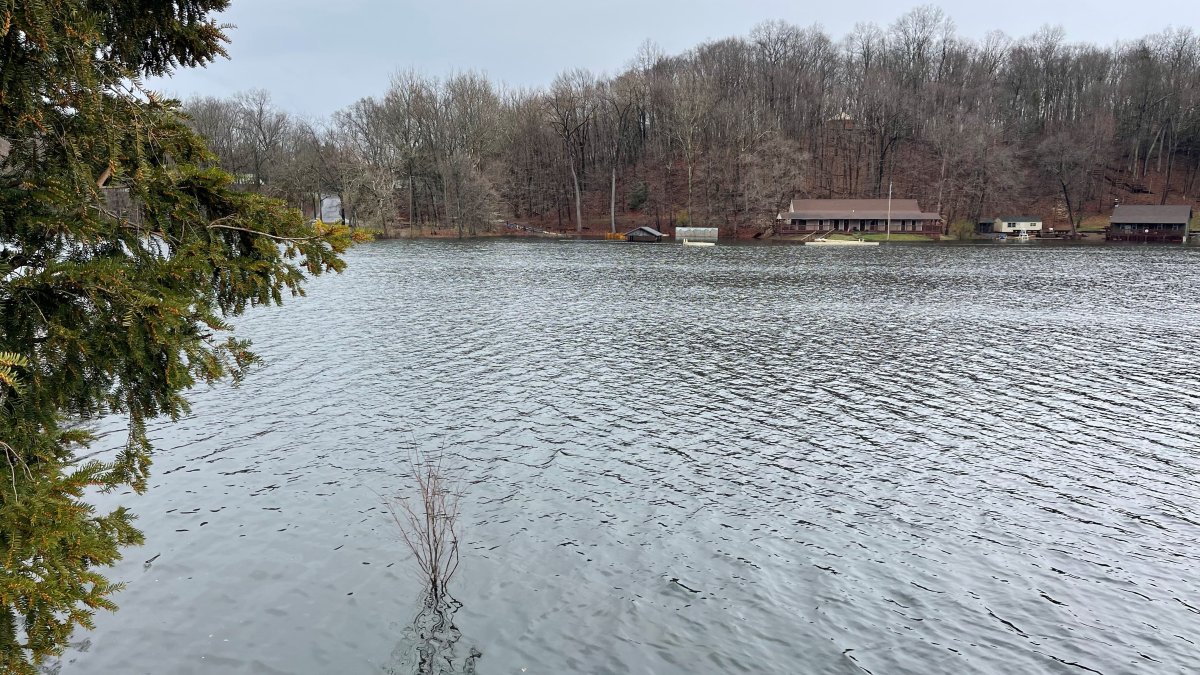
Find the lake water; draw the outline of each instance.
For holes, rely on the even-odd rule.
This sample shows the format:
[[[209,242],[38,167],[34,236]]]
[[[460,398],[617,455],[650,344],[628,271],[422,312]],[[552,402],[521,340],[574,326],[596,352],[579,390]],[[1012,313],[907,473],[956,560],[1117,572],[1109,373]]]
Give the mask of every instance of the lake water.
[[[148,540],[110,573],[128,587],[61,663],[61,673],[413,673],[417,654],[434,652],[429,672],[528,673],[1188,673],[1200,668],[1200,252],[1176,247],[906,246],[843,249],[791,246],[683,246],[543,241],[377,242],[352,251],[348,273],[312,282],[307,298],[250,313],[235,323],[268,362],[241,386],[197,390],[192,417],[154,431],[158,449],[149,493],[103,498],[133,506]],[[462,561],[438,635],[432,637],[414,564],[377,495],[412,491],[406,465],[412,443],[442,453],[464,484]],[[97,447],[120,444],[116,431]]]

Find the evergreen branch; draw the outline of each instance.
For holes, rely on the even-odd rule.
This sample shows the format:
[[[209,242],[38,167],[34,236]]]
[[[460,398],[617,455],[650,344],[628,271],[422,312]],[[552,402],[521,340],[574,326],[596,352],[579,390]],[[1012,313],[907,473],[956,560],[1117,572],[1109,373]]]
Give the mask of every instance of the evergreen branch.
[[[124,507],[98,515],[91,490],[146,489],[152,449],[145,423],[161,415],[176,419],[188,410],[184,393],[198,381],[231,374],[236,381],[255,359],[244,340],[212,345],[203,328],[223,326],[219,316],[237,314],[253,303],[280,302],[283,287],[300,294],[304,277],[288,258],[299,250],[313,275],[343,268],[338,255],[354,238],[304,227],[302,215],[278,201],[236,192],[227,173],[207,166],[213,155],[179,116],[177,103],[143,87],[138,77],[203,64],[223,54],[224,29],[210,20],[229,0],[175,0],[169,3],[128,0],[0,0],[0,60],[5,66],[0,121],[0,359],[0,450],[9,469],[9,481],[0,474],[0,536],[5,570],[0,575],[0,673],[35,675],[45,659],[66,649],[73,629],[91,627],[94,611],[116,609],[111,599],[121,589],[99,573],[121,559],[122,549],[143,541]],[[75,418],[122,412],[129,416],[129,433],[113,461],[82,461],[76,451],[93,436],[70,425]],[[109,188],[121,177],[130,178],[130,194],[145,217],[119,213]],[[220,242],[202,230],[212,220],[210,229],[240,230],[284,244]]]
[[[208,229],[220,229],[244,232],[263,236],[273,240],[285,242],[300,242],[317,240],[322,238],[319,234],[306,237],[286,237],[248,228],[245,228],[231,225],[219,224],[221,220],[225,220],[234,217],[239,214],[233,214],[211,222],[207,225]]]

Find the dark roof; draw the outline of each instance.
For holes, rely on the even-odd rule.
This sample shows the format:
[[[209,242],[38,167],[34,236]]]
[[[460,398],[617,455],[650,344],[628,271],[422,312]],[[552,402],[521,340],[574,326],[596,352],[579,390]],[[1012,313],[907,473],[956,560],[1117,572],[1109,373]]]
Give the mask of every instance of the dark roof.
[[[1003,222],[1042,222],[1043,219],[1039,217],[1029,216],[997,216],[997,219]]]
[[[1187,205],[1120,205],[1115,208],[1110,220],[1111,224],[1186,224],[1190,221],[1192,213],[1192,207]]]
[[[643,232],[651,236],[664,237],[664,234],[648,226],[641,226],[627,233],[626,236],[632,235]]]
[[[790,206],[792,211],[798,212],[811,210],[852,212],[858,210],[887,210],[889,199],[793,199]],[[913,199],[890,199],[893,211],[898,210],[920,211],[917,200]]]
[[[782,213],[779,217],[785,220],[824,220],[828,219],[865,220],[885,220],[889,218],[894,221],[903,220],[941,220],[940,214],[915,211],[902,211],[893,209],[890,213],[886,210],[880,211],[859,210],[850,212],[840,211],[803,211]]]
[[[825,219],[886,220],[889,216],[889,199],[796,199],[791,202],[791,212],[780,213],[780,218],[787,220],[798,219],[802,220]],[[916,199],[892,199],[890,206],[890,219],[895,220],[941,220],[941,215],[934,213],[922,212]]]

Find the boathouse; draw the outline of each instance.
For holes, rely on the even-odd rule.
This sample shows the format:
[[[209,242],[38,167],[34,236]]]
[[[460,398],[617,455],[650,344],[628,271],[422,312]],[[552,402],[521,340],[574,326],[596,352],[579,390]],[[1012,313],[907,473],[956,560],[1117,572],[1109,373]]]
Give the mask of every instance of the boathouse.
[[[942,234],[942,219],[939,214],[921,211],[916,199],[796,199],[791,202],[789,211],[777,214],[775,233],[782,235],[822,232],[845,232],[882,233],[886,232],[937,235]]]
[[[1179,242],[1183,240],[1192,217],[1192,207],[1188,205],[1120,205],[1115,208],[1110,220],[1110,225],[1106,232],[1106,239],[1112,241],[1153,242]]]
[[[978,223],[977,233],[985,235],[997,235],[1001,234],[1017,236],[1041,236],[1043,229],[1043,223],[1042,219],[1030,216],[1000,216],[989,220],[983,220]]]
[[[661,242],[665,235],[655,229],[648,226],[641,226],[625,234],[625,240],[632,242]]]

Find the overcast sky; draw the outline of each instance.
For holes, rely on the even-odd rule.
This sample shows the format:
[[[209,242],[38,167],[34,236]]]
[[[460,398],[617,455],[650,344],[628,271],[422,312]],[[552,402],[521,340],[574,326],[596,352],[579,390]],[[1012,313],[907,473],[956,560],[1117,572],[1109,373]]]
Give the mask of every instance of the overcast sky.
[[[819,24],[837,41],[859,22],[873,22],[885,27],[917,3],[907,4],[886,0],[800,2],[795,0],[415,0],[235,0],[219,20],[237,26],[229,31],[231,59],[216,62],[204,70],[183,70],[166,80],[151,80],[152,87],[185,99],[195,94],[225,96],[254,87],[268,90],[283,108],[305,115],[325,116],[363,97],[382,94],[394,72],[412,67],[427,75],[442,76],[462,70],[480,70],[495,81],[517,86],[546,86],[559,71],[579,67],[610,74],[620,71],[644,41],[650,39],[668,54],[679,53],[706,40],[745,35],[762,20],[780,19],[802,26]],[[1169,26],[1194,28],[1200,13],[1194,0],[1143,0],[1133,3],[1110,0],[947,0],[937,4],[954,20],[961,37],[978,38],[996,28],[1014,37],[1031,34],[1044,25],[1062,25],[1070,41],[1086,41],[1106,45],[1161,31]]]

